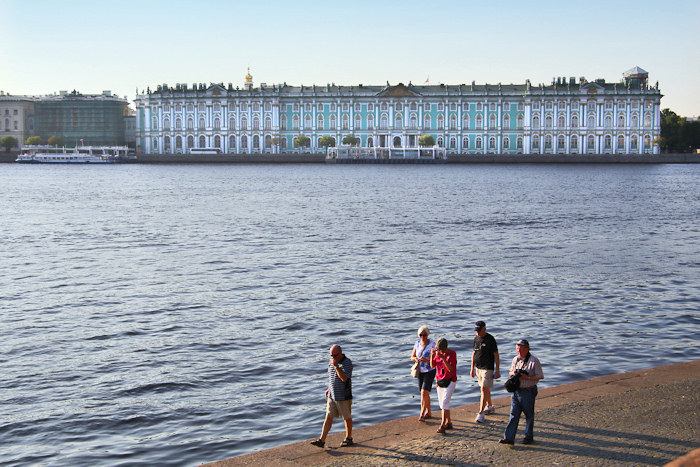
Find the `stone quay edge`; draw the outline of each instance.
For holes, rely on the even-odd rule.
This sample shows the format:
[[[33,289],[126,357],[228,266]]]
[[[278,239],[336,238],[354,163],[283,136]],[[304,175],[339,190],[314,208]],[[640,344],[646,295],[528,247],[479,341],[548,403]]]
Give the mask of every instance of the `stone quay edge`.
[[[417,417],[408,417],[353,429],[354,447],[339,448],[344,435],[340,422],[327,439],[325,450],[309,445],[311,439],[206,464],[207,467],[223,467],[264,465],[287,466],[318,465],[534,465],[670,465],[674,467],[700,466],[700,392],[696,389],[700,381],[700,359],[624,373],[608,375],[540,390],[537,398],[535,422],[535,444],[526,446],[519,443],[525,425],[522,416],[515,446],[498,444],[508,419],[510,396],[495,398],[496,416],[488,416],[485,424],[474,423],[478,402],[454,408],[451,413],[456,428],[445,435],[435,434],[439,421],[439,409],[433,400],[433,418],[426,423],[417,422]],[[320,433],[324,413],[319,409],[317,424]]]

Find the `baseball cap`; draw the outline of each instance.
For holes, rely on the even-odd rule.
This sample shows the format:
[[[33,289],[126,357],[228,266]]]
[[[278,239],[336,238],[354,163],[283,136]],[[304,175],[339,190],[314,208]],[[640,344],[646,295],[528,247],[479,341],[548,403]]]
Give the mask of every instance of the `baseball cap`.
[[[485,322],[480,320],[475,323],[474,331],[479,331],[483,328],[485,327]]]

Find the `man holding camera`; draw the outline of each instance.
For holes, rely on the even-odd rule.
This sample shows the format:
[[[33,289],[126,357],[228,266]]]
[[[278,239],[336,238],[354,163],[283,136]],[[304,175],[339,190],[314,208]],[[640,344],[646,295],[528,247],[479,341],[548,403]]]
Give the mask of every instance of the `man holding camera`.
[[[504,438],[499,441],[503,444],[513,444],[517,431],[521,413],[525,413],[526,423],[526,429],[523,444],[533,444],[534,416],[535,399],[537,395],[537,382],[544,378],[540,361],[534,356],[530,354],[529,342],[525,339],[521,339],[516,344],[516,356],[513,360],[509,372],[510,376],[520,373],[520,387],[511,395],[511,405],[510,418],[504,434]]]
[[[476,321],[474,329],[476,335],[473,342],[473,351],[471,359],[471,366],[470,375],[472,378],[476,376],[481,390],[481,396],[480,409],[475,421],[480,424],[485,420],[484,415],[494,413],[494,408],[491,401],[491,387],[493,387],[494,379],[500,377],[500,361],[497,344],[495,338],[490,334],[486,332],[486,326],[484,321]]]

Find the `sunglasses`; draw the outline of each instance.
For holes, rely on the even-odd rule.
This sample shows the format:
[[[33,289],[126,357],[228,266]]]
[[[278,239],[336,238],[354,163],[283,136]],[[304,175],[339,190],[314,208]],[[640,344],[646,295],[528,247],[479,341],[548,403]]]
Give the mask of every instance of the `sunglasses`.
[[[429,335],[424,333],[423,334],[419,334],[420,337],[426,337]]]
[[[335,357],[341,355],[340,353],[335,353],[337,354],[331,354],[331,357]]]

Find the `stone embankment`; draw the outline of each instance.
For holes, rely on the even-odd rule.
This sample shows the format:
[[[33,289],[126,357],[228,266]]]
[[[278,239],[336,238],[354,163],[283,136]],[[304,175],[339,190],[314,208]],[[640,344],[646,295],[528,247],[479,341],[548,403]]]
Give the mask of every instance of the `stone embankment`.
[[[476,424],[477,403],[452,409],[452,416],[455,428],[444,435],[435,434],[440,420],[433,418],[422,424],[413,416],[353,430],[355,443],[353,447],[339,448],[345,433],[341,431],[329,435],[325,450],[311,446],[308,440],[208,464],[212,467],[221,467],[271,465],[282,466],[321,465],[339,466],[432,465],[518,465],[527,466],[560,465],[588,466],[593,465],[638,466],[673,463],[674,467],[700,465],[700,391],[696,390],[700,383],[700,360],[605,376],[540,390],[536,403],[535,444],[529,445],[519,444],[525,426],[522,418],[515,446],[498,444],[508,420],[509,397],[495,398],[496,413],[488,416],[485,423]],[[318,425],[320,429],[324,413],[319,411]],[[434,407],[433,415],[440,412]]]

